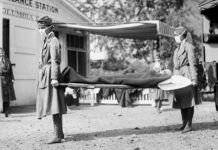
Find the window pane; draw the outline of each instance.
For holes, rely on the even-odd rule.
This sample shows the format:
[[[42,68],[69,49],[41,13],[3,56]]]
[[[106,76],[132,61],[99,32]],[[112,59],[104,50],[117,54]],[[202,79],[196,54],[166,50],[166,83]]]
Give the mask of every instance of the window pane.
[[[82,76],[86,76],[86,53],[84,52],[78,52],[78,66],[79,66],[78,70],[79,74],[84,75]]]
[[[67,35],[67,46],[70,47],[71,43],[70,35]]]
[[[79,47],[82,49],[84,49],[84,37],[78,37],[80,38],[79,41]]]
[[[77,62],[76,51],[69,51],[68,49],[68,66],[70,66],[76,70],[77,72]]]
[[[84,42],[85,38],[83,36],[73,35],[69,35],[68,33],[67,38],[67,46],[70,47],[84,49],[84,45],[85,41]]]

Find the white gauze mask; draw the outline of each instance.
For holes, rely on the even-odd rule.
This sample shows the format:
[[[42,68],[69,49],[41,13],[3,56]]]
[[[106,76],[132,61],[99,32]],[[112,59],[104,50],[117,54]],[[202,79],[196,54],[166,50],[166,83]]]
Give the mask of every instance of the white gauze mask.
[[[181,37],[186,31],[186,30],[181,33],[181,34],[174,37],[176,42],[177,43],[181,43],[182,42]]]
[[[175,36],[175,39],[176,43],[181,43],[181,36],[179,35],[180,36]]]
[[[42,38],[42,39],[46,37],[45,29],[39,29],[40,34]]]

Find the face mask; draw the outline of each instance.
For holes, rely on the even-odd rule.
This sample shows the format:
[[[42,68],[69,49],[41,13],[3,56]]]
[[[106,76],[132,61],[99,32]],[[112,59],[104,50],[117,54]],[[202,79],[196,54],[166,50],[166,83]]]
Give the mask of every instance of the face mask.
[[[181,43],[181,39],[180,36],[175,36],[175,39],[176,43]]]
[[[181,37],[186,31],[187,30],[183,31],[180,35],[175,36],[175,39],[176,43],[181,43],[182,42]]]
[[[45,29],[39,29],[39,31],[42,37],[45,37],[46,35]]]

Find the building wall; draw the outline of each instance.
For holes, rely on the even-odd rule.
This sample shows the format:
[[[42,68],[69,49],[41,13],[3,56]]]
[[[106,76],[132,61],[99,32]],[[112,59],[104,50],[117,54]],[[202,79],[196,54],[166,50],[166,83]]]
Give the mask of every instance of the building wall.
[[[218,49],[217,51],[218,47],[218,43],[212,43],[206,44],[208,43],[203,43],[204,45],[204,54],[205,62],[211,62],[215,61],[218,62]],[[203,34],[209,34],[210,32],[209,33],[210,27],[210,22],[206,17],[202,16],[202,20]],[[216,33],[214,34],[218,34],[217,28],[215,31]]]
[[[0,27],[2,30],[2,18],[9,19],[10,27],[10,42],[10,61],[14,64],[13,69],[15,76],[15,91],[17,99],[12,105],[28,105],[35,104],[36,92],[36,84],[37,74],[38,60],[40,49],[40,36],[37,28],[37,24],[36,20],[41,17],[47,15],[54,19],[53,20],[57,22],[70,23],[74,22],[75,23],[86,22],[89,20],[83,16],[76,11],[75,8],[69,8],[63,1],[57,0],[27,0],[21,1],[9,0],[0,1],[2,8],[0,7],[3,16],[0,15]],[[67,64],[66,35],[69,33],[74,34],[77,32],[70,30],[66,29],[54,28],[58,31],[60,43],[62,47],[62,60],[61,67],[62,69],[69,64]],[[84,36],[90,36],[86,33],[78,33]],[[87,46],[87,56],[88,56],[89,50]],[[83,60],[87,62],[86,64],[88,67],[88,60]],[[2,36],[2,32],[0,29],[0,33]],[[0,43],[0,47],[2,47],[2,43]],[[86,43],[88,45],[90,44]]]

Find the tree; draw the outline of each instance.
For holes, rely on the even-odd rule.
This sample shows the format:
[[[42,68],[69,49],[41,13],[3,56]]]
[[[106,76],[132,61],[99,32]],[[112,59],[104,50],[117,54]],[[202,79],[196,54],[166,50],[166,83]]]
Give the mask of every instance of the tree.
[[[185,19],[183,14],[188,10],[190,11],[190,7],[184,7],[184,0],[122,0],[70,0],[74,2],[75,6],[89,17],[98,24],[105,25],[133,22],[145,20],[159,20],[166,23],[174,26],[180,24],[184,24],[187,20]],[[105,62],[108,64],[115,64],[121,60],[124,62],[132,58],[144,59],[148,62],[152,55],[153,50],[157,48],[157,43],[154,41],[145,41],[133,40],[119,39],[108,37],[98,36],[94,35],[91,39],[99,39],[99,46],[103,49],[107,49],[110,59]],[[171,54],[174,47],[173,43],[173,39],[168,39],[161,37],[161,43],[158,49],[167,53]],[[111,60],[111,63],[106,62]],[[109,67],[105,69],[111,69]]]

